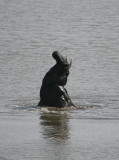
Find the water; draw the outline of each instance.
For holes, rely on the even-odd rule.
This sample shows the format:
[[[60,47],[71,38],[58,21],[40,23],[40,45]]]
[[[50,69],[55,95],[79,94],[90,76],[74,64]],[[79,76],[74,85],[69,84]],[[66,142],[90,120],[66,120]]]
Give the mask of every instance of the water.
[[[50,0],[52,1],[30,0],[0,0],[0,92],[0,160],[48,160],[83,160],[87,159],[90,160],[94,159],[98,160],[102,159],[109,160],[118,160],[119,158],[119,82],[119,13],[119,0],[113,0]],[[39,91],[44,75],[55,63],[51,55],[54,50],[57,50],[68,57],[73,59],[73,63],[66,87],[74,103],[82,109],[61,109],[63,110],[43,108],[45,109],[35,109],[39,99]]]

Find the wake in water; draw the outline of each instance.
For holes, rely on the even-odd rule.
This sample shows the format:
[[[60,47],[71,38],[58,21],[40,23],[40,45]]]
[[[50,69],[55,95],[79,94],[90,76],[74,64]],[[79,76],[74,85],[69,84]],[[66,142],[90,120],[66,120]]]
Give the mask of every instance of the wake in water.
[[[68,107],[62,108],[51,107],[47,106],[45,107],[41,107],[33,105],[29,106],[17,106],[14,108],[12,109],[18,110],[22,110],[33,111],[38,110],[42,112],[50,112],[54,113],[64,111],[77,110],[81,109],[82,110],[93,108],[102,108],[102,106],[98,105],[80,105]]]

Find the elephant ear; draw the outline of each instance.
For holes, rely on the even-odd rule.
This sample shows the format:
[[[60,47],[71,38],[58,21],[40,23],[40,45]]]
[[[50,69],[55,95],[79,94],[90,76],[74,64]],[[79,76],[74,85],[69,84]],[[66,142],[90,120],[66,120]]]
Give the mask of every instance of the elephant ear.
[[[52,55],[55,60],[56,60],[57,64],[63,65],[69,68],[71,67],[72,63],[72,59],[71,59],[69,64],[66,56],[66,58],[61,55],[58,51],[54,51]]]

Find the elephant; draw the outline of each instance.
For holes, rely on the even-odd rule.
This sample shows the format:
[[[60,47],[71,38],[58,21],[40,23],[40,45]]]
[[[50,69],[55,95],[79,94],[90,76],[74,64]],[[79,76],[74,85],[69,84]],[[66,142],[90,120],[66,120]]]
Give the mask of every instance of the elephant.
[[[39,101],[38,106],[40,106],[45,107],[43,106],[52,107],[62,108],[67,107],[74,106],[74,105],[69,96],[67,90],[63,87],[65,86],[67,82],[67,78],[69,74],[69,70],[72,64],[72,59],[71,59],[69,64],[67,58],[67,57],[62,56],[58,51],[55,51],[52,53],[52,57],[56,60],[56,64],[47,72],[42,81],[42,83],[40,91],[40,103]]]

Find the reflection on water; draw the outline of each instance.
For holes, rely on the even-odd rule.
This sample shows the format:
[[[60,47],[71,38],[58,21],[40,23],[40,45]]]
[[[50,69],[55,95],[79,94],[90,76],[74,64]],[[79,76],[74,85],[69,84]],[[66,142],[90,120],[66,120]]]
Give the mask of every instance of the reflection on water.
[[[55,139],[60,141],[61,140],[67,140],[69,137],[69,132],[68,119],[67,114],[53,113],[42,113],[40,117],[40,125],[42,126],[43,130],[43,136],[45,137],[54,139],[55,137]]]

